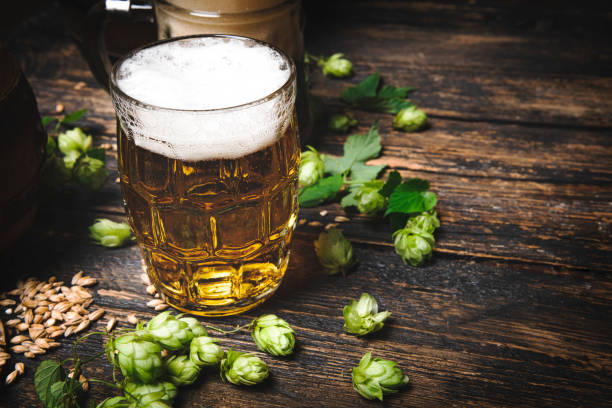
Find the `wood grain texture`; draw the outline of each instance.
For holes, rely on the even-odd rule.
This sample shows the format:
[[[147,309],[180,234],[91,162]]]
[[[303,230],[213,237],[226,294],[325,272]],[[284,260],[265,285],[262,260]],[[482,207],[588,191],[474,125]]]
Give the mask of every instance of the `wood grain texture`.
[[[604,38],[610,16],[598,9],[548,7],[521,2],[356,2],[308,2],[307,48],[315,55],[344,51],[355,63],[356,76],[348,80],[326,80],[314,69],[313,90],[333,112],[347,109],[337,98],[341,90],[376,70],[391,84],[419,86],[412,99],[430,113],[430,126],[422,132],[410,134],[392,131],[391,116],[355,111],[362,133],[379,118],[384,151],[374,163],[385,164],[407,176],[427,178],[438,195],[442,226],[437,233],[435,258],[420,269],[407,266],[394,254],[387,224],[353,213],[342,227],[353,243],[360,265],[346,278],[326,276],[316,263],[312,243],[321,229],[301,225],[296,231],[290,266],[279,292],[260,308],[239,317],[201,320],[228,329],[264,313],[278,313],[296,329],[297,352],[285,360],[262,355],[273,371],[268,383],[248,390],[221,383],[216,370],[209,370],[198,383],[182,392],[176,407],[368,407],[427,407],[612,406],[612,329],[608,321],[612,306],[611,250],[612,180],[610,45]],[[16,248],[1,255],[2,289],[11,288],[20,276],[55,276],[67,280],[80,269],[100,279],[95,302],[127,328],[126,315],[132,311],[145,320],[153,315],[145,304],[149,298],[139,280],[141,262],[137,245],[111,251],[91,244],[86,230],[95,218],[124,219],[113,149],[106,152],[111,176],[101,192],[44,194],[35,226]],[[94,134],[96,145],[114,143],[114,115],[108,94],[98,86],[57,18],[61,10],[52,4],[46,12],[23,24],[9,41],[35,91],[42,115],[52,114],[58,100],[70,111],[87,106],[89,112],[81,124]],[[412,381],[406,390],[379,403],[363,400],[351,388],[350,371],[366,351],[397,361]],[[342,331],[342,307],[367,290],[393,315],[381,332],[361,340]],[[25,360],[27,376],[2,392],[0,407],[41,407],[33,389],[33,373],[40,360]],[[337,203],[300,211],[300,218],[329,222],[343,211]],[[340,154],[344,137],[324,131],[317,146],[327,154]],[[225,347],[257,351],[247,332],[221,337]],[[111,379],[110,366],[102,360],[85,371],[87,376]],[[50,356],[66,358],[71,354],[72,337]],[[83,346],[83,355],[92,355],[103,343],[96,337]],[[109,389],[93,385],[91,396],[98,401],[112,393]],[[73,89],[81,80],[87,84],[82,90]]]

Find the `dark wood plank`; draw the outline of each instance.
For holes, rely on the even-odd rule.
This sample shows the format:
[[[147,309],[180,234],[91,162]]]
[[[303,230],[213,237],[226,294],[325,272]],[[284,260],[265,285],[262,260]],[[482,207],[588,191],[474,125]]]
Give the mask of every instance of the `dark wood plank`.
[[[612,353],[608,347],[611,334],[607,320],[611,304],[612,281],[605,275],[570,271],[559,268],[482,260],[478,262],[440,254],[422,269],[405,266],[386,250],[366,245],[355,245],[356,256],[361,260],[359,267],[346,278],[324,276],[318,266],[312,263],[313,252],[310,243],[314,236],[304,229],[298,228],[293,248],[293,259],[283,286],[274,298],[257,310],[238,317],[202,320],[227,329],[263,313],[278,313],[291,322],[297,332],[298,346],[295,356],[285,360],[264,356],[271,366],[273,377],[265,386],[245,389],[221,383],[213,369],[199,383],[182,394],[180,406],[250,406],[257,400],[257,406],[371,406],[350,389],[350,369],[367,350],[397,361],[411,378],[412,384],[408,391],[389,398],[387,406],[437,406],[451,400],[457,405],[502,406],[564,405],[604,406],[610,399]],[[96,247],[87,240],[88,216],[77,217],[70,226],[48,218],[49,212],[43,209],[36,229],[24,243],[41,250],[37,258],[16,257],[6,271],[37,271],[41,275],[54,274],[65,280],[80,268],[101,279],[95,304],[105,308],[125,325],[126,310],[135,311],[140,318],[150,318],[152,314],[145,304],[148,298],[138,277],[141,272],[139,251],[136,246],[115,250]],[[341,308],[363,291],[373,294],[394,315],[383,331],[365,340],[343,334]],[[7,391],[7,399],[36,406],[29,375]],[[254,352],[256,348],[246,332],[222,338],[225,345]],[[87,376],[110,379],[111,373],[109,364],[100,363],[87,370]],[[64,339],[58,355],[69,356],[72,339]],[[93,340],[82,348],[91,355],[101,344],[99,340]],[[104,387],[93,386],[93,397],[101,398],[110,392]],[[37,363],[27,360],[30,376]],[[47,229],[57,230],[54,237],[42,232]]]
[[[349,81],[329,81],[315,74],[314,89],[334,111],[345,108],[336,98],[343,88],[377,69],[392,83],[418,85],[414,100],[430,112],[431,128],[413,135],[392,131],[389,116],[357,112],[361,133],[379,117],[384,149],[377,163],[385,163],[406,175],[428,178],[440,199],[439,209],[443,225],[438,233],[435,258],[421,269],[407,266],[392,252],[389,227],[360,215],[341,226],[353,243],[361,265],[346,278],[326,276],[314,260],[312,243],[321,229],[302,226],[296,230],[290,267],[279,293],[260,308],[239,317],[203,320],[227,329],[263,313],[279,313],[297,329],[298,348],[289,360],[263,356],[273,369],[271,381],[249,390],[221,383],[213,369],[197,384],[184,390],[176,406],[351,407],[377,405],[361,398],[351,389],[350,370],[367,350],[397,361],[412,380],[407,390],[388,399],[383,405],[392,407],[445,405],[491,407],[536,406],[609,406],[612,399],[612,331],[608,322],[612,305],[610,269],[611,179],[609,45],[602,35],[610,16],[596,9],[590,11],[533,5],[517,8],[515,2],[475,2],[470,3],[440,2],[365,2],[316,4],[315,9],[329,12],[308,19],[308,48],[316,53],[346,52],[356,63],[357,76]],[[4,278],[0,288],[11,288],[20,275],[56,276],[64,280],[80,269],[100,278],[96,302],[127,327],[126,314],[133,310],[141,319],[153,316],[139,280],[141,258],[136,245],[114,251],[94,246],[87,237],[87,228],[96,217],[123,218],[113,149],[107,151],[112,177],[100,192],[44,195],[36,226],[15,249],[0,258]],[[42,115],[53,113],[56,102],[62,101],[68,110],[91,109],[82,124],[95,134],[96,144],[114,143],[114,116],[108,95],[97,84],[56,19],[35,18],[12,43],[35,90]],[[342,331],[342,307],[364,290],[374,295],[393,315],[382,332],[363,340]],[[4,392],[0,406],[39,406],[31,379],[39,359],[26,361],[28,375]],[[329,222],[342,211],[337,204],[301,211],[301,218]],[[319,145],[324,152],[338,155],[344,138],[324,132]],[[224,345],[255,352],[255,347],[246,332],[224,338]],[[110,366],[103,361],[87,370],[87,376],[111,379]],[[69,357],[73,341],[70,337],[51,357]],[[83,353],[90,356],[103,345],[99,338],[84,346]],[[93,385],[92,395],[97,401],[110,394],[108,389]],[[77,91],[73,86],[82,80],[87,86]],[[318,214],[323,207],[330,211],[324,218]]]
[[[307,35],[307,49],[315,55],[342,52],[355,62],[356,77],[349,81],[331,81],[319,90],[326,96],[337,96],[346,85],[363,79],[378,69],[389,84],[417,86],[419,90],[412,98],[433,116],[472,121],[507,122],[564,127],[582,125],[610,129],[612,105],[607,95],[611,93],[612,50],[604,38],[609,37],[610,15],[591,10],[583,15],[576,13],[563,13],[556,7],[519,7],[448,2],[353,2],[349,5],[341,2],[319,2],[317,7],[312,6]],[[537,28],[543,22],[548,28]],[[573,20],[566,25],[565,18]]]

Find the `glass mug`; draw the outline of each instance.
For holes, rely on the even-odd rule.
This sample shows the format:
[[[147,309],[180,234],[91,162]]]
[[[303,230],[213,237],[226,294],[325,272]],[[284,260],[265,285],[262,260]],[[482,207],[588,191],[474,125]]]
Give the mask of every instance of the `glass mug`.
[[[85,25],[86,33],[82,50],[96,78],[105,85],[108,83],[108,73],[112,64],[107,51],[103,22],[105,18],[127,16],[134,24],[148,15],[153,7],[158,40],[187,35],[204,34],[226,34],[248,37],[268,43],[282,50],[292,58],[296,66],[298,91],[296,104],[302,141],[310,138],[314,121],[307,97],[308,93],[304,69],[303,18],[300,0],[106,0],[104,6],[99,3],[92,9]],[[130,32],[115,36],[123,41],[133,36]],[[116,30],[125,30],[125,25],[120,25]]]
[[[296,76],[294,63],[280,50],[262,42],[239,36],[199,35],[160,41],[131,52],[116,63],[111,71],[110,88],[117,118],[118,162],[123,197],[130,224],[135,234],[147,266],[148,275],[166,302],[181,310],[201,315],[218,316],[240,313],[256,306],[272,295],[279,285],[287,268],[290,243],[297,216],[297,180],[300,152],[295,108]],[[257,61],[249,59],[251,50],[267,52],[266,57],[274,56],[273,69],[286,78],[260,96],[239,96],[240,102],[227,102],[233,90],[216,89],[219,94],[207,99],[208,106],[199,107],[200,83],[215,87],[228,81],[219,71],[232,69],[233,64],[258,67]],[[161,67],[169,64],[168,73],[157,77],[149,72],[155,64]],[[155,104],[138,94],[141,89],[151,90],[156,98]],[[207,48],[225,53],[225,58],[200,57],[208,52]],[[195,94],[176,99],[175,94],[189,88],[195,90]],[[242,74],[237,74],[231,82],[240,82]],[[131,88],[129,80],[141,81]],[[175,74],[186,65],[185,74]],[[144,80],[134,75],[142,72]],[[139,58],[147,63],[138,65]],[[190,63],[194,71],[190,77]]]

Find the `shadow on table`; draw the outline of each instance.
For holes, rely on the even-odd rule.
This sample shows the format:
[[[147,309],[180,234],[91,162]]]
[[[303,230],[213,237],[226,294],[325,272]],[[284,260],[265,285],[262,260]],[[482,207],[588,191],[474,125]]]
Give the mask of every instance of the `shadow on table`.
[[[313,243],[314,239],[312,234],[309,234],[302,231],[296,230],[291,245],[291,252],[289,265],[282,283],[274,298],[285,298],[290,296],[296,292],[304,290],[320,281],[322,278],[328,276],[326,272],[319,263],[314,248]]]

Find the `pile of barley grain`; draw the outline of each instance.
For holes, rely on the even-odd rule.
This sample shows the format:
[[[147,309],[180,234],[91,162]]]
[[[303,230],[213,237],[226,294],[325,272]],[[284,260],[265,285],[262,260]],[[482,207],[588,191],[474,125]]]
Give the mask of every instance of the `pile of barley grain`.
[[[69,286],[53,277],[44,282],[32,277],[18,283],[16,289],[0,294],[0,306],[6,307],[5,311],[11,318],[6,323],[6,333],[0,327],[0,369],[12,356],[1,346],[10,346],[10,351],[18,354],[22,353],[26,358],[33,358],[61,345],[56,339],[61,336],[65,337],[82,332],[105,313],[104,309],[87,310],[93,303],[92,293],[86,288],[96,284],[97,280],[92,277],[84,276],[82,271],[74,275]],[[12,383],[19,375],[24,373],[24,363],[16,363],[15,368],[4,381],[8,384]],[[115,319],[111,318],[107,325],[107,330],[112,330]],[[18,300],[11,298],[18,296]]]

